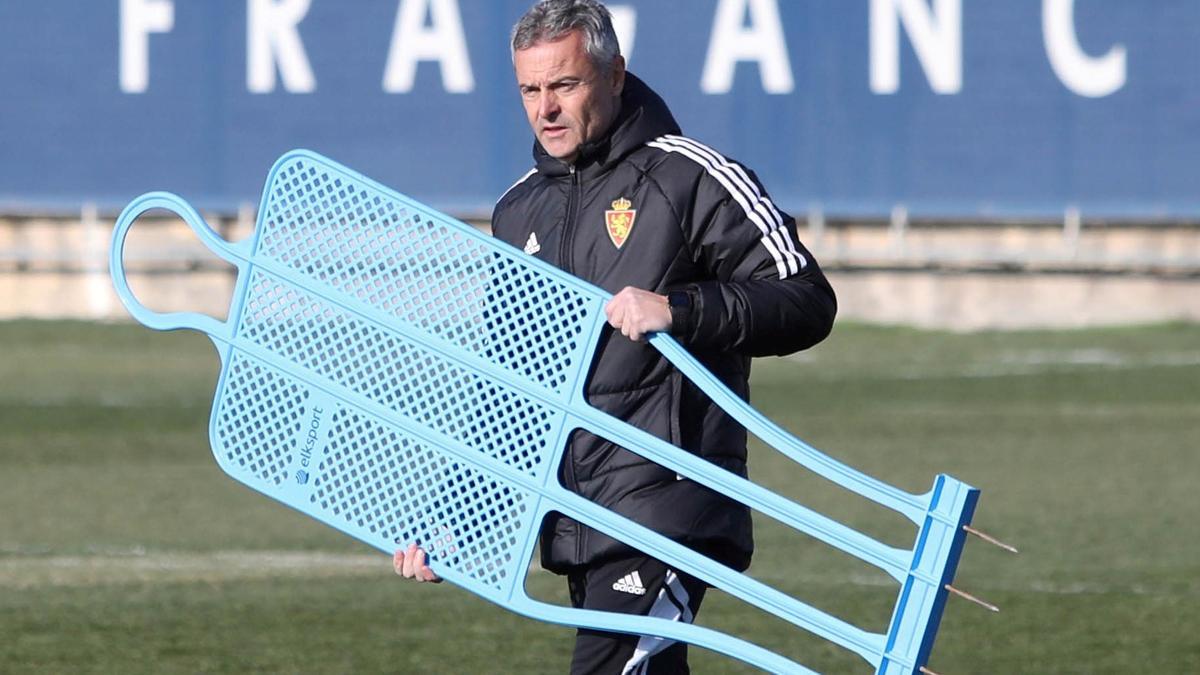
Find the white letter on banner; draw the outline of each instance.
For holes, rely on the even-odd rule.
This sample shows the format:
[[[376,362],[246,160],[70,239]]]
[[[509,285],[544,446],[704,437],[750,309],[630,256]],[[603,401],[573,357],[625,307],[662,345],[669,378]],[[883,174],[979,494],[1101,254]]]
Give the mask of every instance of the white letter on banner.
[[[147,91],[149,76],[149,33],[167,33],[173,29],[174,19],[174,7],[171,0],[121,0],[120,9],[120,47],[119,80],[122,91],[128,93],[141,93]]]
[[[247,40],[247,86],[251,93],[269,93],[275,89],[276,63],[286,91],[296,93],[309,93],[315,90],[316,82],[296,26],[305,16],[312,0],[249,0],[248,7]]]
[[[1089,57],[1079,45],[1074,24],[1074,0],[1044,0],[1042,18],[1045,45],[1052,68],[1060,80],[1074,93],[1088,97],[1102,97],[1113,93],[1123,87],[1126,81],[1126,48],[1120,44],[1114,45],[1104,56],[1097,58]]]
[[[617,35],[622,55],[628,64],[632,55],[636,33],[636,8],[628,5],[607,5],[612,18],[614,30]]]
[[[739,61],[757,61],[764,91],[771,94],[788,94],[794,90],[793,77],[776,0],[721,0],[717,9],[701,82],[701,91],[707,94],[726,94],[732,89],[736,66]],[[750,25],[743,27],[742,20],[748,8],[750,16]]]
[[[419,60],[438,61],[445,90],[450,93],[470,93],[474,88],[474,81],[458,6],[456,0],[401,0],[395,23],[383,80],[383,91],[391,93],[407,93],[413,89]],[[427,7],[431,15],[431,24],[428,29],[423,25]]]
[[[898,92],[900,81],[900,60],[899,25],[902,20],[915,52],[933,91],[939,94],[958,94],[962,86],[962,51],[961,0],[933,0],[932,9],[926,0],[871,0],[870,13],[870,88],[874,94],[892,94]]]

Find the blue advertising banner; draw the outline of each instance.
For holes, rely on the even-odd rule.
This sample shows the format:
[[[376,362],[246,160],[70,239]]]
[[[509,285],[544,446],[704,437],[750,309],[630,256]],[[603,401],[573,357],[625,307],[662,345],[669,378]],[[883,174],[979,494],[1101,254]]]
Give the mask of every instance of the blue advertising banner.
[[[755,168],[778,203],[796,212],[818,205],[829,214],[872,215],[902,204],[913,214],[970,216],[1056,214],[1072,204],[1087,213],[1143,217],[1200,216],[1200,180],[1193,164],[1200,155],[1200,3],[1190,0],[648,0],[612,0],[613,14],[631,69],[664,95],[688,134]],[[0,207],[72,207],[87,200],[114,207],[151,188],[175,191],[208,208],[227,209],[255,201],[271,162],[289,148],[307,147],[337,159],[408,194],[461,216],[486,216],[494,200],[530,167],[531,139],[511,72],[509,29],[530,2],[524,0],[6,0],[0,3]]]

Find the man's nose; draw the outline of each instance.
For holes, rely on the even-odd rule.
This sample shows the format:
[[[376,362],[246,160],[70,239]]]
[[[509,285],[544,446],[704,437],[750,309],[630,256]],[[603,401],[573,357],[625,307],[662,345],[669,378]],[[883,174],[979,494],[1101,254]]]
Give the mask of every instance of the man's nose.
[[[539,107],[538,112],[540,117],[544,119],[553,119],[560,111],[559,103],[555,93],[547,90],[542,92],[539,101]]]

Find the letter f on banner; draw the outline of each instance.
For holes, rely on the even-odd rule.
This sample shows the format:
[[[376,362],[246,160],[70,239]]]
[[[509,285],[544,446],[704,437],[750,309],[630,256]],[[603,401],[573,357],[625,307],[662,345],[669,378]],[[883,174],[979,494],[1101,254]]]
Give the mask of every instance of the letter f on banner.
[[[149,76],[149,33],[168,33],[173,29],[174,19],[174,6],[171,0],[121,0],[120,9],[120,54],[119,73],[121,91],[128,93],[141,93],[147,91]]]

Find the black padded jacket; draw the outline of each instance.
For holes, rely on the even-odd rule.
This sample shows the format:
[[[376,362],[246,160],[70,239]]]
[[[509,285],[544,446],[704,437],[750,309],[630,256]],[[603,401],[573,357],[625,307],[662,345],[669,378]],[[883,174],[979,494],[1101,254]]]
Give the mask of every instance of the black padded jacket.
[[[535,168],[505,193],[493,210],[493,234],[510,244],[615,294],[627,285],[661,293],[682,290],[691,298],[692,312],[677,312],[672,334],[743,399],[747,397],[751,356],[788,354],[815,344],[829,334],[836,311],[835,295],[812,255],[797,240],[794,220],[777,210],[752,172],[681,133],[663,100],[636,77],[628,73],[619,114],[605,138],[584,147],[573,166],[553,158],[535,141]],[[740,570],[748,567],[753,546],[749,509],[588,432],[574,433],[559,476],[569,489]],[[609,328],[601,341],[586,392],[590,404],[738,474],[746,474],[746,431],[690,383],[650,345],[633,342]],[[542,566],[558,573],[629,552],[621,543],[556,513],[542,525]]]

